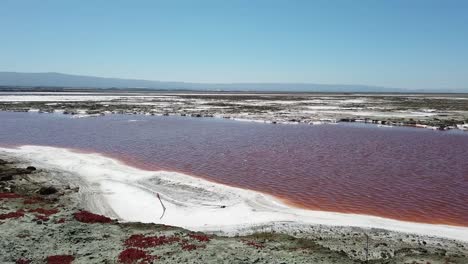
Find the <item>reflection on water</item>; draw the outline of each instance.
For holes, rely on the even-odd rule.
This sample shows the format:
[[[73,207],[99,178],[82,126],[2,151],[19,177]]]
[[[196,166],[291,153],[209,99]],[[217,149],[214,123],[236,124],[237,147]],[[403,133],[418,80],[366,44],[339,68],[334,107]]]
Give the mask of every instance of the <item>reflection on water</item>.
[[[0,112],[0,145],[9,146],[28,144],[69,147],[106,154],[141,168],[155,170],[160,169],[178,171],[226,184],[261,191],[280,197],[297,206],[313,209],[369,214],[404,220],[461,225],[468,226],[468,134],[395,127],[388,129],[373,126],[337,125],[310,126],[304,125],[277,125],[241,122],[218,119],[111,115],[97,118],[73,119],[63,115],[49,114]]]

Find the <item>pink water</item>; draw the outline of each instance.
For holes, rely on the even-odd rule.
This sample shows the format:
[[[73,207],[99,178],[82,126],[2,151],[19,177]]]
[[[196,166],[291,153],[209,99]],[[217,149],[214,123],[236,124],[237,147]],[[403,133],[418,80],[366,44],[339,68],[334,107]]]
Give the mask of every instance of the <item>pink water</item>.
[[[0,112],[0,146],[15,146],[28,144],[75,148],[82,150],[102,153],[143,169],[177,171],[222,183],[272,194],[296,206],[310,209],[375,215],[402,220],[468,226],[468,132],[441,132],[410,128],[381,128],[363,125],[327,125],[321,126],[260,124],[217,119],[168,117],[123,116],[117,115],[96,118],[72,119],[62,115]],[[130,118],[138,121],[129,122]]]

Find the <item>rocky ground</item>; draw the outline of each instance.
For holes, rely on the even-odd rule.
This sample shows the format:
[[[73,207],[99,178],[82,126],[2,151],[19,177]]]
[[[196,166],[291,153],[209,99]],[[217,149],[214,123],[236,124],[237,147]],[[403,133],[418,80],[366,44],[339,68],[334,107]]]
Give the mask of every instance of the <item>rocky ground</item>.
[[[139,92],[101,93],[89,91],[85,93],[69,93],[65,92],[45,93],[28,93],[0,92],[0,110],[13,111],[29,111],[52,112],[57,111],[78,116],[96,116],[113,113],[130,114],[177,115],[200,117],[210,117],[214,116],[237,119],[259,120],[275,123],[280,123],[284,122],[317,124],[323,122],[366,122],[384,125],[401,125],[423,127],[434,129],[468,129],[468,107],[468,94],[365,94],[283,93],[273,94],[251,93],[225,93]]]
[[[71,183],[64,181],[60,171],[45,170],[11,157],[0,154],[0,263],[366,263],[366,257],[370,263],[468,263],[468,243],[431,237],[425,237],[373,229],[365,230],[360,228],[315,226],[304,229],[300,228],[283,233],[268,231],[268,227],[258,227],[247,235],[229,237],[213,234],[196,233],[176,227],[155,224],[123,223],[86,211],[86,206],[80,202],[80,190]]]

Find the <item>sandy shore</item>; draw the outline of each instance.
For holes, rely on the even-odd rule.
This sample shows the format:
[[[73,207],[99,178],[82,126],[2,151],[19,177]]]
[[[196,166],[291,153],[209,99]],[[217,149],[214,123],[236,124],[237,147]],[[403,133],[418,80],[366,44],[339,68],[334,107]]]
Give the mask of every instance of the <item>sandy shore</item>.
[[[47,169],[64,171],[68,181],[78,184],[84,206],[91,211],[125,221],[163,224],[177,226],[192,230],[231,235],[248,233],[259,226],[267,226],[271,229],[286,231],[300,228],[305,229],[311,225],[343,226],[367,228],[378,228],[400,232],[468,241],[468,227],[428,224],[400,221],[374,216],[305,210],[292,207],[269,195],[215,183],[180,173],[161,171],[147,171],[128,166],[116,160],[97,154],[85,154],[62,148],[31,146],[25,146],[15,149],[2,148],[0,151]],[[163,212],[162,206],[156,197],[156,193],[160,194],[167,209],[162,219],[160,219]]]
[[[0,149],[0,249],[0,263],[50,263],[52,259],[71,260],[64,263],[173,263],[362,263],[367,257],[371,263],[468,263],[468,247],[464,228],[407,223],[367,216],[348,215],[300,210],[286,206],[272,197],[258,193],[217,184],[189,176],[167,172],[144,171],[127,166],[115,160],[96,154],[84,154],[64,149],[28,146],[15,149]],[[154,196],[154,192],[160,192],[167,209],[164,219],[159,220],[161,209],[159,202]],[[160,223],[184,226],[191,230],[205,230],[203,234]],[[387,230],[406,227],[406,233]],[[91,211],[94,215],[79,215],[82,210]],[[425,235],[416,235],[411,232],[410,226]],[[51,194],[42,190],[51,187],[57,190]],[[153,222],[157,224],[143,224],[139,222]],[[104,216],[121,219],[116,221]],[[447,233],[455,239],[447,239]],[[384,227],[389,229],[375,228],[368,227]]]

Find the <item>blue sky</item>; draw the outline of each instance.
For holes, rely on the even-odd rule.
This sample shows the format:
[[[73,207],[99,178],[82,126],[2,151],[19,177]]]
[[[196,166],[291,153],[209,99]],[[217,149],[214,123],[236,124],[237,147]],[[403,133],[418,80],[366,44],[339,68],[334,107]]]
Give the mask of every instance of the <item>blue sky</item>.
[[[468,88],[468,1],[460,0],[358,0],[288,1],[264,0],[173,1],[69,0],[0,0],[0,71],[41,72],[58,72],[109,77],[136,78],[169,81],[212,82],[303,82],[337,84],[361,84],[408,88]]]

